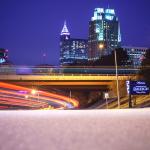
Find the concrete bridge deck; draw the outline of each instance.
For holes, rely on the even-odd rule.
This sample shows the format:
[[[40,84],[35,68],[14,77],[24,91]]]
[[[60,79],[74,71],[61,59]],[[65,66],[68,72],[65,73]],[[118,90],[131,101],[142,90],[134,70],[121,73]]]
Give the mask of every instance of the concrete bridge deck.
[[[101,75],[97,74],[98,75],[86,74],[87,75],[80,74],[76,75],[78,74],[57,74],[53,75],[53,74],[51,75],[0,75],[0,79],[1,81],[3,80],[12,81],[16,80],[14,81],[111,81],[116,80],[116,75],[111,75],[105,74]],[[118,78],[118,80],[123,80],[136,79],[136,75],[119,75]]]

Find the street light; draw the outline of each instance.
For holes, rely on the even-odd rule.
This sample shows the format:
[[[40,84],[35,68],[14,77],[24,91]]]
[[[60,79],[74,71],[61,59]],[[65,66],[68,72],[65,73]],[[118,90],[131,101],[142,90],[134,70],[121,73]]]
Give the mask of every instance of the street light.
[[[37,93],[38,97],[38,101],[39,99],[39,91],[38,91],[34,89],[32,89],[31,92],[32,95],[36,95]]]
[[[69,94],[70,100],[72,96],[71,89]]]
[[[38,92],[34,89],[32,89],[31,92],[32,95],[34,95]]]
[[[114,48],[109,47],[110,49],[114,51],[115,60],[115,64],[116,76],[116,82],[117,86],[116,84],[117,92],[118,106],[119,110],[120,108],[120,98],[119,85],[118,74],[118,70],[117,59],[116,50],[112,49]],[[99,48],[102,49],[104,48],[104,45],[103,44],[99,44]]]
[[[116,50],[114,50],[115,60],[116,74],[116,79],[117,87],[117,91],[118,105],[119,110],[120,108],[120,98],[119,85],[118,74],[118,70],[117,59]]]
[[[104,44],[99,44],[99,48],[102,49],[104,48]]]

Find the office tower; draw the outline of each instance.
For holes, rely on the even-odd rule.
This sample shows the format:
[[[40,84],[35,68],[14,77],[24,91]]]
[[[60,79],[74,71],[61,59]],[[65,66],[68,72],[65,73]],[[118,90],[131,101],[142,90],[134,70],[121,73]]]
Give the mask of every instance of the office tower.
[[[66,64],[73,61],[71,59],[70,56],[70,34],[66,24],[66,22],[64,22],[64,24],[60,37],[60,63],[61,65]]]
[[[148,48],[142,47],[135,47],[123,46],[122,48],[126,51],[129,57],[129,61],[133,62],[131,64],[132,67],[136,68],[140,67],[142,62],[144,58],[144,54],[145,56],[147,49],[148,51]]]
[[[88,60],[94,61],[95,60],[100,59],[101,56],[105,55],[109,55],[112,51],[114,49],[120,47],[121,43],[120,22],[119,24],[119,22],[114,9],[108,9],[100,8],[96,8],[94,11],[94,15],[89,23],[89,29],[88,48]]]
[[[80,39],[72,38],[70,37],[70,33],[67,27],[66,23],[65,21],[60,37],[60,63],[61,65],[65,65],[77,63],[81,63],[87,61],[88,58],[87,53],[87,49],[88,41],[85,39]]]

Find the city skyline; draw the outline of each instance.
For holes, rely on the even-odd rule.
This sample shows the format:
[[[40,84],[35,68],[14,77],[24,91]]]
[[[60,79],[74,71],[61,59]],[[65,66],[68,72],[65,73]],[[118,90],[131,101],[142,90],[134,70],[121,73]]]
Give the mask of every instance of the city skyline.
[[[59,37],[61,30],[63,26],[64,20],[67,20],[68,27],[72,37],[88,39],[88,27],[91,16],[92,17],[94,9],[98,7],[102,7],[107,8],[108,6],[116,11],[120,21],[121,26],[122,40],[122,45],[129,46],[145,47],[149,47],[150,37],[150,26],[149,28],[150,20],[148,14],[148,7],[150,2],[147,0],[141,2],[137,1],[136,5],[127,0],[126,2],[121,2],[118,0],[114,2],[104,0],[100,2],[96,0],[89,2],[71,1],[65,0],[62,2],[57,0],[54,2],[50,2],[47,0],[43,2],[40,0],[36,1],[32,0],[32,1],[21,2],[17,0],[8,2],[2,0],[0,3],[1,22],[2,20],[0,31],[1,35],[0,40],[0,47],[5,48],[9,50],[9,57],[11,61],[15,64],[24,65],[34,65],[39,64],[46,63],[54,65],[58,65],[59,63],[60,50],[59,45]]]

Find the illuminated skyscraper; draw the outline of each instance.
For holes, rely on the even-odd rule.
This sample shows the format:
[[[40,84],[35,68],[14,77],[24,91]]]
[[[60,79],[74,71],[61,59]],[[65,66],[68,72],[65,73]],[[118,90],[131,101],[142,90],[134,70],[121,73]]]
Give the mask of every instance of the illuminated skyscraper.
[[[117,17],[116,16],[115,11],[114,9],[110,9],[96,8],[94,11],[94,17],[92,17],[90,22],[89,25],[89,31],[88,50],[88,59],[93,61],[99,59],[102,55],[106,55],[110,54],[112,50],[118,47],[120,47],[121,41],[120,24]]]
[[[70,50],[70,34],[66,24],[66,23],[65,21],[60,37],[60,63],[61,65],[67,63],[71,61],[69,58]]]
[[[75,39],[70,37],[70,34],[66,24],[66,23],[65,21],[60,37],[60,63],[61,65],[65,65],[72,64],[78,62],[82,62],[80,63],[87,61],[88,58],[87,53],[87,49],[88,41],[85,39]]]
[[[0,64],[3,64],[8,62],[8,50],[6,49],[0,48]]]

